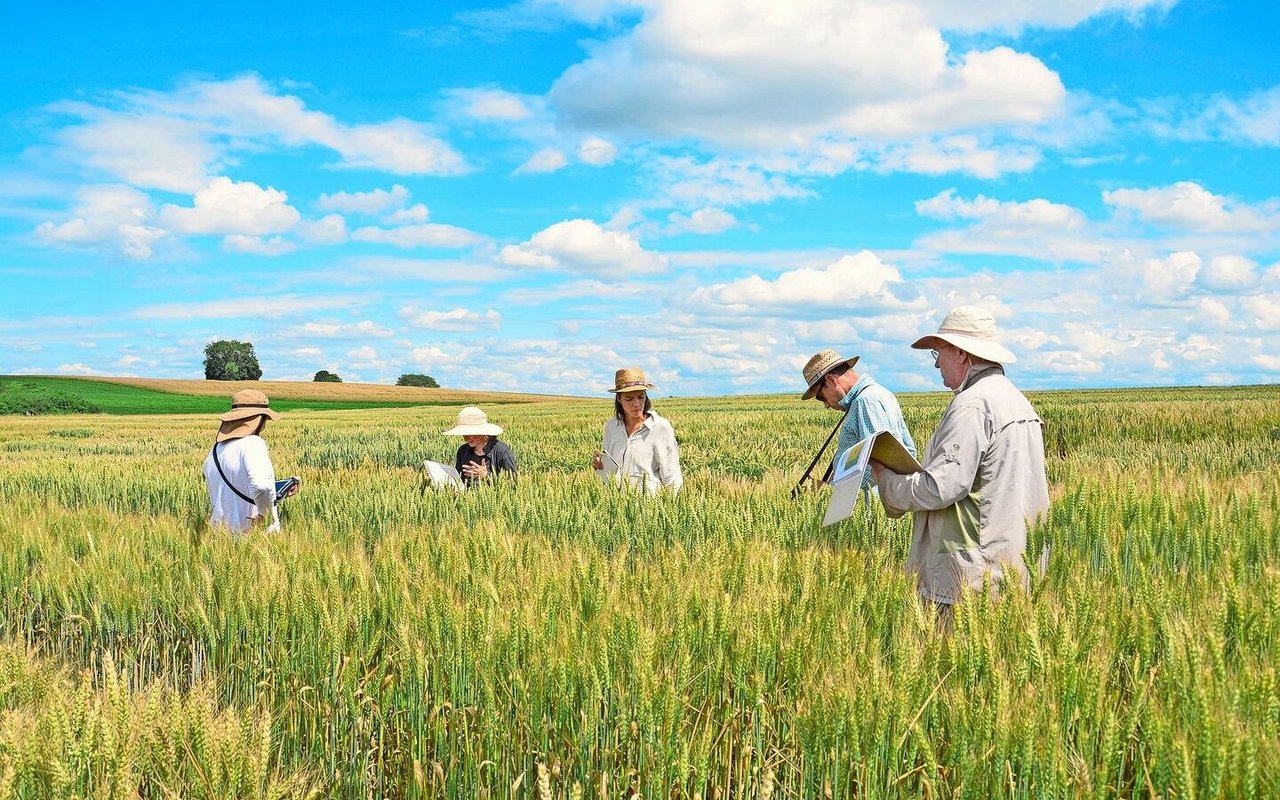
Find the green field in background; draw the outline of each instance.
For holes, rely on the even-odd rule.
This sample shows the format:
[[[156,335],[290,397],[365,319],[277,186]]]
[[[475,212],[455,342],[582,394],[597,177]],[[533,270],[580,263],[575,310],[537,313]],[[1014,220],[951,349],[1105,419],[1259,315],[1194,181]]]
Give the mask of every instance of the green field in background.
[[[229,408],[230,389],[225,397],[167,393],[119,384],[70,378],[35,376],[0,376],[0,413],[22,413],[21,408],[9,408],[5,398],[14,400],[35,395],[58,395],[79,399],[98,409],[98,413],[118,415],[165,414],[221,414]],[[341,410],[412,407],[437,404],[426,402],[341,401],[272,399],[271,405],[276,411],[307,410]],[[452,399],[445,405],[458,405]]]

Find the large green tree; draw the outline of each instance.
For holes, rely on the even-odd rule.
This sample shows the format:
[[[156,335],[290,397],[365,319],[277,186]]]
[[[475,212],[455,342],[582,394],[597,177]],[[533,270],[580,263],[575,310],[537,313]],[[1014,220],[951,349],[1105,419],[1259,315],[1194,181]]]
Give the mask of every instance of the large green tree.
[[[338,374],[330,372],[326,370],[321,370],[316,372],[313,381],[316,382],[342,382],[342,380]]]
[[[411,373],[401,374],[395,385],[402,386],[407,386],[431,388],[439,388],[439,384],[433,377],[423,374]]]
[[[205,345],[204,358],[205,378],[211,380],[260,380],[262,373],[252,343],[230,340],[219,340]]]

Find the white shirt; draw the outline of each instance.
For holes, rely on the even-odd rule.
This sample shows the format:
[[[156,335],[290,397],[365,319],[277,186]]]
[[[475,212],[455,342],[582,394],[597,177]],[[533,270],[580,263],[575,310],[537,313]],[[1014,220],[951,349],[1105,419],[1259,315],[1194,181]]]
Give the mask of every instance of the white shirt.
[[[217,444],[216,450],[226,482],[214,463],[213,449],[206,457],[203,468],[212,507],[210,526],[226,528],[237,533],[247,530],[259,517],[271,516],[271,523],[267,531],[279,531],[279,521],[275,506],[275,475],[265,440],[255,434]],[[227,484],[227,480],[242,493],[254,499],[254,504],[246,503]]]
[[[627,435],[624,423],[615,418],[608,420],[604,425],[603,448],[606,454],[603,458],[604,469],[595,472],[605,481],[626,481],[632,488],[641,488],[650,494],[656,494],[660,487],[666,487],[677,493],[683,482],[678,445],[670,422],[653,411],[649,411],[645,420],[633,434]]]

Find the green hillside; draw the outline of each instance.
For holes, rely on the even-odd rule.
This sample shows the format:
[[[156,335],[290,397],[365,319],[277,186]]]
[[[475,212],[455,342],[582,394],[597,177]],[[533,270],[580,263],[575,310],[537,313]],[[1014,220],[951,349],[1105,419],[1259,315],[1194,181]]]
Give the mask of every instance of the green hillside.
[[[229,397],[175,394],[98,381],[56,377],[30,376],[0,376],[0,414],[104,413],[118,415],[163,414],[220,414],[229,408]],[[429,404],[418,402],[303,400],[272,399],[272,408],[282,412],[297,409],[330,410],[409,407]]]

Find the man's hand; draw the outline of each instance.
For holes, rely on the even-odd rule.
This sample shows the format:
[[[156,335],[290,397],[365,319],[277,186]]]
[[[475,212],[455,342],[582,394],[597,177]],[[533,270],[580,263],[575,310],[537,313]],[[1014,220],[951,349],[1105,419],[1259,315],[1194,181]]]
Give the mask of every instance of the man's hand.
[[[592,464],[592,469],[597,470],[603,470],[603,452],[598,452],[593,455]]]
[[[872,472],[873,478],[877,484],[879,484],[883,474],[891,472],[876,461],[871,461],[870,465]]]
[[[281,497],[277,499],[278,501],[295,495],[300,491],[301,478],[298,476],[291,476],[295,482]]]

